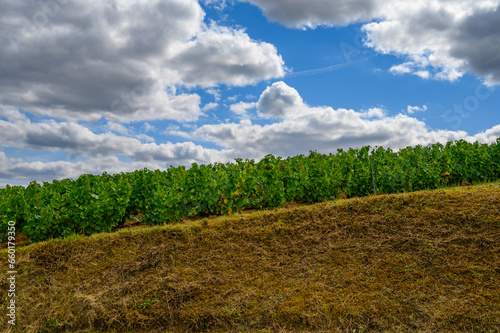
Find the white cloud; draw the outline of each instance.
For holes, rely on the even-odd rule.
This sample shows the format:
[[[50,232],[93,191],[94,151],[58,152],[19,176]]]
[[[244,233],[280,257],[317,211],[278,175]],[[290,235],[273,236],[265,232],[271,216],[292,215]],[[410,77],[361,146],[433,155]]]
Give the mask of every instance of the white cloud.
[[[391,72],[400,74],[411,72],[425,79],[433,77],[439,79],[454,81],[458,79],[467,71],[484,77],[491,82],[500,81],[500,59],[494,55],[499,53],[500,36],[498,34],[500,13],[498,1],[484,0],[477,1],[467,0],[457,1],[426,0],[418,2],[400,1],[389,1],[380,7],[378,14],[379,20],[364,25],[363,30],[368,34],[367,45],[382,53],[388,53],[406,57],[407,61],[400,66],[391,67]]]
[[[431,73],[429,71],[423,70],[419,70],[414,73],[414,74],[422,78],[423,79],[429,79],[431,77]]]
[[[156,132],[157,130],[155,126],[150,124],[151,123],[146,122],[141,126],[141,130],[145,132]]]
[[[57,152],[62,151],[66,152],[73,156],[95,159],[121,155],[129,158],[137,162],[143,162],[181,164],[189,164],[194,161],[212,162],[226,159],[229,152],[203,148],[191,142],[158,144],[154,143],[144,143],[140,141],[155,141],[150,137],[141,133],[134,137],[119,135],[110,132],[101,134],[96,134],[89,129],[79,124],[71,122],[57,122],[53,120],[44,122],[33,122],[26,117],[21,120],[13,122],[0,120],[0,139],[3,147],[42,150]],[[112,122],[111,127],[116,126]]]
[[[127,123],[148,120],[161,120],[166,119],[184,122],[190,122],[195,121],[203,114],[200,108],[201,99],[199,95],[195,94],[171,94],[162,89],[161,85],[157,84],[155,88],[151,87],[148,94],[142,95],[136,97],[131,94],[125,94],[111,103],[111,111],[103,111],[99,114],[112,121]],[[82,118],[79,113],[77,116],[66,117],[70,120],[77,120]],[[50,115],[57,118],[59,113],[50,111]],[[88,120],[99,119],[99,115],[91,119],[83,118]],[[30,111],[35,110],[32,107]]]
[[[155,142],[155,139],[152,137],[145,134],[138,134],[133,136],[142,142]]]
[[[129,172],[144,168],[165,170],[171,165],[175,166],[182,165],[188,166],[195,162],[200,163],[227,162],[234,160],[233,151],[223,150],[223,151],[207,149],[189,142],[178,144],[146,144],[136,145],[137,151],[124,151],[124,156],[131,157],[132,161],[122,161],[118,155],[88,156],[81,161],[75,162],[60,160],[45,162],[38,161],[32,162],[8,158],[0,151],[0,165],[4,165],[0,172],[0,179],[8,179],[8,184],[19,183],[26,184],[33,180],[41,181],[45,180],[50,181],[54,179],[75,178],[85,173],[100,174],[105,171],[109,173]]]
[[[268,18],[274,21],[278,21],[283,24],[290,27],[304,28],[306,27],[313,28],[319,25],[336,26],[348,25],[355,22],[364,21],[372,17],[376,12],[378,6],[381,1],[375,0],[317,0],[313,1],[305,0],[239,0],[241,1],[248,2],[260,7]]]
[[[405,63],[396,65],[395,65],[391,67],[389,71],[394,74],[404,74],[411,73],[412,71],[411,67],[410,67],[412,64],[408,62]]]
[[[207,93],[213,95],[216,102],[218,102],[220,100],[221,96],[220,90],[216,88],[209,88],[205,90]]]
[[[212,6],[216,9],[219,10],[223,10],[225,9],[227,5],[227,1],[225,0],[203,0],[203,2],[207,5]]]
[[[474,136],[479,142],[488,144],[495,141],[498,138],[500,138],[500,125],[497,125],[490,129],[484,131]]]
[[[268,43],[254,41],[242,30],[235,30],[230,28],[211,26],[210,28],[197,34],[196,39],[186,43],[177,50],[176,54],[169,62],[178,70],[183,84],[200,85],[206,88],[220,83],[236,86],[245,86],[266,79],[281,77],[285,74],[284,62],[274,46]]]
[[[371,108],[367,111],[359,113],[362,118],[377,118],[381,119],[386,117],[387,115],[387,111],[381,108]]]
[[[100,158],[90,158],[84,161],[74,162],[61,160],[49,162],[43,162],[39,161],[33,162],[29,162],[9,159],[9,166],[0,172],[0,178],[9,179],[8,184],[20,184],[27,185],[31,180],[44,181],[50,181],[54,179],[77,178],[82,174],[101,174],[105,171],[109,173],[129,172],[147,167],[152,170],[159,169],[165,169],[165,165],[158,163],[136,162],[125,163],[115,156],[109,156]]]
[[[312,107],[305,104],[294,89],[281,82],[268,88],[262,93],[261,98],[274,94],[278,96],[276,104],[271,103],[268,111],[282,116],[280,121],[264,126],[254,124],[248,118],[237,123],[231,123],[201,126],[193,132],[193,137],[215,143],[226,149],[233,150],[240,156],[251,158],[260,158],[269,153],[282,156],[292,156],[314,150],[326,153],[334,152],[339,148],[347,149],[351,147],[360,147],[365,145],[389,147],[398,149],[419,144],[424,145],[431,143],[440,142],[444,143],[460,139],[472,141],[479,139],[491,142],[498,130],[498,126],[477,136],[471,136],[463,131],[431,130],[424,122],[406,115],[387,116],[385,109],[373,108],[363,112],[345,109],[334,109],[330,107]],[[282,95],[288,96],[288,102],[279,101]]]
[[[187,132],[181,131],[179,126],[175,125],[170,125],[161,133],[163,134],[171,136],[175,136],[184,138],[189,139],[190,139],[190,135]]]
[[[151,137],[145,134],[134,134],[132,130],[130,128],[126,127],[119,123],[108,121],[107,126],[108,130],[112,132],[120,134],[123,136],[133,137],[143,142],[155,142],[154,138]],[[141,127],[144,128],[148,128],[148,126],[146,125],[152,126],[147,123],[146,123]]]
[[[305,105],[299,93],[295,89],[280,81],[281,82],[276,82],[271,86],[267,87],[260,97],[257,105],[263,116],[279,118],[288,117],[300,111],[300,109]]]
[[[244,31],[204,24],[205,14],[197,0],[162,0],[134,1],[115,0],[89,3],[84,0],[49,2],[55,6],[49,16],[46,11],[47,2],[28,3],[11,1],[3,4],[0,13],[0,73],[1,107],[6,108],[21,108],[37,115],[75,121],[81,120],[94,121],[103,117],[116,122],[122,122],[167,119],[185,122],[195,121],[201,116],[200,97],[196,94],[175,94],[175,86],[193,86],[242,85],[284,75],[284,64],[275,47],[268,43],[252,40]]]
[[[457,80],[467,71],[484,78],[489,85],[500,83],[500,33],[500,2],[496,0],[459,0],[455,1],[441,0],[357,0],[353,1],[337,0],[239,0],[257,5],[268,18],[290,27],[301,28],[314,28],[321,25],[328,26],[350,25],[359,22],[363,23],[362,29],[366,34],[365,44],[381,53],[393,54],[405,58],[404,63],[391,67],[391,72],[397,74],[413,73],[425,79]]]
[[[426,105],[421,106],[423,107],[416,106],[412,106],[408,105],[407,108],[407,113],[409,114],[413,114],[417,112],[424,112],[428,109]]]
[[[114,122],[108,121],[107,126],[110,131],[126,135],[130,133],[130,130],[126,127],[121,124]]]
[[[218,103],[212,102],[207,104],[203,107],[203,109],[201,110],[206,111],[212,110],[218,107],[219,105]]]
[[[241,118],[247,118],[249,117],[248,112],[248,110],[256,107],[257,103],[238,102],[240,103],[232,104],[230,107],[230,111],[232,112]]]
[[[430,79],[433,75],[427,70],[423,70],[420,68],[428,68],[429,62],[425,59],[421,59],[421,58],[416,61],[408,61],[404,63],[392,66],[389,71],[395,75],[412,74],[420,77],[423,79]],[[457,77],[453,77],[453,80],[457,79],[460,76],[455,76]],[[447,77],[441,77],[441,79],[447,79]],[[437,77],[442,74],[437,74],[436,79]]]

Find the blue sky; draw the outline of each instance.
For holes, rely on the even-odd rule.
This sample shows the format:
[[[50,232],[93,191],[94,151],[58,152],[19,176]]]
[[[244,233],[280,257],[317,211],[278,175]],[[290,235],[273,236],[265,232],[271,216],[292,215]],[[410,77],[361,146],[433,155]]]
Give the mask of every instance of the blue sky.
[[[500,8],[500,1],[444,1],[318,0],[313,2],[302,0],[116,0],[89,4],[84,1],[46,0],[33,5],[26,1],[5,1],[0,6],[0,132],[0,186],[78,177],[81,173],[124,172],[142,168],[165,169],[170,166],[233,161],[237,157],[258,159],[269,153],[285,157],[317,150],[324,153],[335,152],[339,148],[358,148],[366,145],[398,148],[460,139],[490,143],[500,136]]]

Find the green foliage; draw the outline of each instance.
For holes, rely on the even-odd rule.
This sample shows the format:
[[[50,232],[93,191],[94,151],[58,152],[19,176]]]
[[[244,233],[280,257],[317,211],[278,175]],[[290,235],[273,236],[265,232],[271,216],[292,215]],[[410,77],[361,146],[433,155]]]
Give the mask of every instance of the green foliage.
[[[25,188],[21,186],[16,186],[12,187],[7,185],[5,189],[0,189],[0,240],[6,239],[8,230],[8,222],[14,220],[16,229],[19,230],[24,222],[24,218],[23,214],[25,205],[24,192],[25,194]]]
[[[51,318],[48,318],[46,322],[44,328],[39,332],[42,333],[54,333],[65,332],[74,327],[73,323],[66,321],[62,323],[55,319]]]
[[[311,150],[308,156],[300,155],[284,159],[269,154],[259,161],[237,159],[235,163],[199,165],[193,164],[188,170],[183,166],[170,168],[166,171],[142,169],[130,173],[113,175],[82,175],[76,181],[68,179],[40,184],[33,182],[26,188],[18,186],[0,190],[0,238],[5,239],[8,221],[15,221],[17,230],[21,229],[31,240],[36,241],[78,233],[87,235],[114,230],[122,225],[126,218],[141,213],[146,223],[155,225],[176,222],[187,216],[218,214],[229,214],[246,209],[279,207],[286,202],[314,203],[341,197],[365,196],[373,193],[370,154],[373,161],[373,169],[377,193],[391,193],[439,188],[444,186],[463,185],[500,179],[500,138],[491,145],[459,141],[425,146],[408,147],[397,152],[379,147],[372,149],[368,146],[358,149],[338,150],[336,154],[325,155]]]
[[[159,299],[149,299],[139,304],[138,307],[140,309],[147,309],[154,305],[155,304],[159,302]]]
[[[101,176],[87,175],[82,175],[75,181],[67,179],[50,183],[44,182],[43,186],[33,181],[25,190],[25,203],[22,217],[23,221],[22,230],[31,240],[37,241],[66,236],[75,233],[79,233],[89,235],[97,232],[112,231],[124,222],[131,192],[131,186],[124,175],[111,176],[105,173]]]

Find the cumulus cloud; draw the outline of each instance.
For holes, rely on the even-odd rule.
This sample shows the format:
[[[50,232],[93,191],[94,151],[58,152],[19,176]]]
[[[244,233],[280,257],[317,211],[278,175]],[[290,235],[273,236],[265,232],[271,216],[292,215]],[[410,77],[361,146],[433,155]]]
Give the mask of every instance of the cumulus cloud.
[[[155,126],[150,124],[151,123],[146,122],[141,126],[141,130],[145,132],[156,132],[157,130]]]
[[[381,108],[370,108],[370,109],[364,112],[361,112],[360,115],[363,118],[377,118],[381,119],[386,117],[387,115],[387,111]]]
[[[218,107],[219,105],[218,103],[212,102],[207,104],[201,109],[204,111],[212,110]]]
[[[0,179],[9,180],[5,183],[0,183],[0,188],[7,184],[14,185],[27,185],[31,180],[44,181],[50,181],[57,179],[71,178],[76,179],[82,174],[101,174],[105,171],[109,173],[129,172],[147,167],[152,170],[159,169],[166,169],[163,165],[158,163],[138,162],[123,162],[117,156],[112,156],[101,158],[92,158],[82,161],[76,161],[58,160],[50,162],[43,162],[39,161],[33,162],[16,159],[7,158],[0,153],[0,165],[2,162],[2,157],[9,165],[0,171]]]
[[[256,107],[257,103],[240,102],[235,104],[230,105],[230,111],[232,112],[241,118],[247,118],[249,117],[248,112],[248,110]]]
[[[260,158],[269,153],[284,156],[292,156],[314,150],[326,153],[335,152],[338,148],[347,149],[351,147],[360,147],[365,145],[389,147],[398,149],[419,144],[425,145],[431,143],[452,141],[462,139],[472,141],[493,142],[499,129],[498,125],[494,128],[476,136],[471,136],[463,131],[431,130],[424,122],[406,115],[400,114],[393,116],[388,116],[386,110],[379,108],[374,108],[359,112],[347,109],[334,109],[330,107],[312,107],[304,103],[296,91],[281,81],[269,87],[263,92],[259,101],[259,108],[262,107],[260,101],[273,94],[279,102],[267,105],[264,101],[265,109],[281,117],[280,121],[265,126],[254,124],[248,118],[237,123],[215,124],[201,126],[193,132],[194,137],[218,144],[225,149],[233,150],[243,157]],[[282,95],[287,96],[286,102],[280,101]]]
[[[394,74],[405,74],[413,72],[411,66],[412,68],[413,63],[407,62],[406,63],[395,65],[391,67],[389,71],[393,73]]]
[[[254,41],[242,30],[236,30],[225,27],[214,27],[198,34],[196,39],[183,45],[169,62],[178,69],[182,82],[186,84],[199,85],[206,87],[213,86],[220,82],[230,85],[243,86],[255,83],[261,80],[284,76],[285,72],[283,59],[277,54],[277,50],[272,44]]]
[[[362,30],[366,33],[365,44],[381,53],[394,54],[405,58],[402,64],[393,66],[390,71],[395,74],[414,74],[424,79],[457,80],[467,71],[484,78],[487,84],[495,84],[500,82],[500,28],[500,4],[498,0],[461,0],[457,1],[437,0],[414,1],[410,0],[358,0],[354,1],[340,0],[239,0],[257,5],[268,18],[290,27],[301,28],[314,28],[321,25],[326,26],[350,25],[359,22],[363,23]]]
[[[126,135],[130,133],[130,129],[126,127],[119,123],[113,122],[111,122],[111,121],[107,123],[107,126],[110,131]]]
[[[88,164],[87,169],[94,168],[92,161],[97,161],[119,156],[124,156],[133,161],[132,166],[142,165],[146,166],[153,165],[161,165],[164,169],[170,165],[189,165],[194,162],[207,163],[229,160],[232,152],[227,150],[208,149],[190,142],[174,143],[169,142],[160,144],[152,143],[144,143],[140,141],[149,137],[138,135],[131,137],[117,134],[110,132],[99,134],[93,132],[88,128],[73,122],[57,122],[53,120],[42,122],[33,122],[25,116],[22,120],[10,121],[0,120],[0,139],[3,147],[51,151],[56,152],[65,152],[75,157],[86,159]],[[49,167],[49,173],[56,172],[56,164],[66,168],[70,165],[66,163],[54,162],[50,164],[38,162],[29,164],[30,167],[38,167],[42,170]],[[127,132],[127,129],[110,122],[109,128],[114,130]],[[18,167],[28,165],[15,160],[20,175],[31,175]],[[104,167],[109,166],[98,162],[95,166],[99,171],[100,165]],[[5,169],[13,171],[13,165]],[[59,174],[66,175],[66,171]],[[76,165],[71,163],[72,168]]]
[[[466,67],[472,69],[475,73],[486,77],[486,82],[490,84],[500,83],[500,4],[494,9],[490,8],[478,11],[466,18],[461,24],[459,29],[454,32],[454,42],[451,47],[450,54],[453,58],[464,59]]]
[[[352,23],[369,19],[375,14],[380,1],[374,0],[318,0],[314,1],[288,0],[241,0],[253,4],[260,7],[265,15],[270,19],[281,23],[287,26],[301,28],[306,27],[313,28],[319,25],[334,26],[347,25]]]
[[[262,94],[257,104],[258,107],[264,116],[279,118],[288,117],[299,111],[304,104],[302,99],[298,92],[294,89],[281,81],[275,83],[268,87],[266,89]]]
[[[414,55],[415,61],[408,61],[401,64],[394,65],[388,70],[395,75],[412,74],[420,77],[423,79],[428,79],[432,77],[432,75],[429,70],[424,70],[421,68],[427,68],[430,66],[430,62],[425,58]],[[441,73],[437,75],[442,75]]]
[[[423,107],[416,106],[412,106],[408,105],[407,108],[407,113],[409,114],[413,114],[417,112],[424,112],[428,109],[426,105],[421,106]]]
[[[114,121],[129,121],[163,119],[182,121],[196,121],[201,114],[200,97],[196,94],[176,94],[175,87],[181,85],[197,86],[242,85],[284,75],[284,63],[272,45],[252,40],[244,31],[204,24],[205,14],[197,0],[160,0],[89,2],[81,0],[69,1],[55,0],[48,2],[41,1],[34,4],[16,1],[3,2],[0,14],[1,45],[0,52],[0,87],[1,91],[0,104],[4,107],[21,107],[31,113],[71,120],[95,120],[105,117]]]
[[[489,143],[493,142],[498,138],[500,138],[500,125],[497,125],[492,128],[477,134],[475,137],[479,142],[484,143]]]
[[[260,158],[266,154],[271,153],[282,156],[292,156],[314,150],[326,153],[334,152],[339,148],[347,149],[351,147],[360,147],[366,145],[390,147],[397,149],[412,145],[439,142],[444,142],[466,138],[470,138],[466,132],[441,131],[434,131],[428,128],[425,123],[413,118],[403,115],[374,120],[364,119],[363,114],[353,110],[325,108],[310,108],[295,120],[285,119],[283,121],[263,126],[254,124],[249,120],[245,120],[238,123],[211,125],[204,125],[195,131],[196,136],[217,144],[226,149],[234,149],[242,156]]]
[[[56,160],[48,162],[37,161],[33,162],[27,160],[8,158],[0,151],[0,180],[4,180],[1,184],[26,184],[33,180],[42,181],[50,181],[54,179],[76,178],[82,174],[100,174],[105,171],[111,173],[129,172],[144,168],[152,170],[158,169],[165,170],[172,165],[174,166],[183,165],[188,166],[194,163],[230,162],[237,156],[231,151],[210,150],[189,142],[180,144],[144,144],[134,151],[124,152],[132,157],[131,161],[123,160],[117,155],[107,155],[95,157],[89,156],[80,161]]]
[[[24,185],[35,179],[39,181],[44,180],[50,180],[61,177],[61,178],[76,177],[82,173],[86,173],[90,165],[82,162],[71,163],[66,161],[49,162],[43,163],[38,161],[36,162],[28,162],[18,158],[9,158],[4,152],[0,151],[0,180],[8,180],[8,183],[0,182],[0,188],[5,187],[6,184],[15,185],[19,184]]]
[[[499,48],[500,38],[498,34],[500,14],[498,1],[484,0],[478,1],[466,0],[458,1],[426,0],[418,2],[387,2],[379,11],[379,20],[364,25],[363,29],[367,34],[367,45],[382,53],[395,54],[407,58],[405,63],[391,67],[391,72],[401,74],[412,73],[425,79],[432,78],[455,81],[468,71],[483,77],[491,84],[500,82],[500,67]]]

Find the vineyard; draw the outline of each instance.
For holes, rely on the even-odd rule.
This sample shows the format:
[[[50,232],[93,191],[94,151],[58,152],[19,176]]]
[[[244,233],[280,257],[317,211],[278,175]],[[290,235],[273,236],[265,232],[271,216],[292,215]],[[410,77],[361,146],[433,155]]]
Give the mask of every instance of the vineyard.
[[[1,239],[5,239],[8,221],[15,221],[18,229],[34,242],[65,236],[76,233],[88,235],[115,230],[123,225],[126,219],[139,214],[146,224],[156,225],[178,221],[184,217],[235,213],[247,209],[274,208],[289,202],[312,203],[335,199],[371,195],[375,189],[377,193],[397,193],[492,181],[500,179],[500,138],[494,144],[469,143],[463,140],[425,146],[408,147],[397,152],[379,147],[372,150],[367,146],[360,149],[338,150],[336,154],[327,155],[312,151],[308,156],[301,155],[287,158],[275,157],[269,154],[259,161],[237,159],[234,163],[201,165],[193,164],[190,168],[172,167],[165,171],[138,170],[130,173],[93,175],[85,174],[74,180],[68,179],[39,183],[33,181],[26,187],[16,186],[0,189],[0,205]]]

